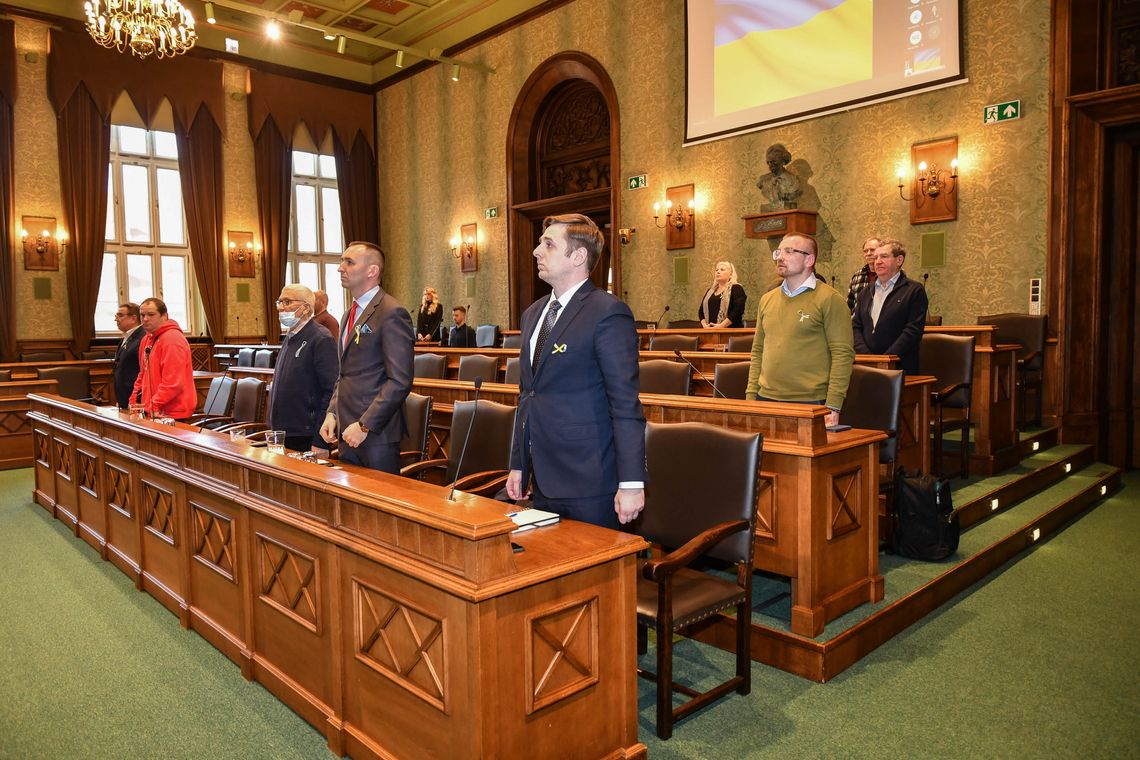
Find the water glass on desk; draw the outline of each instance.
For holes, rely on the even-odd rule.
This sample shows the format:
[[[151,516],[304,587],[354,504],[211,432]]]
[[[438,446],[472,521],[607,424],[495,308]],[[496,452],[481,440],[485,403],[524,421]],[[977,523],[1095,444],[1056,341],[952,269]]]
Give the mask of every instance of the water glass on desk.
[[[141,403],[131,403],[129,406],[129,416],[133,419],[144,419],[146,416],[146,412],[145,405]]]
[[[239,429],[233,429],[229,431],[229,435],[231,442],[239,443],[244,443],[246,439],[246,429],[241,428]]]
[[[266,433],[267,450],[271,453],[285,455],[285,444],[286,432],[282,430],[273,430]]]

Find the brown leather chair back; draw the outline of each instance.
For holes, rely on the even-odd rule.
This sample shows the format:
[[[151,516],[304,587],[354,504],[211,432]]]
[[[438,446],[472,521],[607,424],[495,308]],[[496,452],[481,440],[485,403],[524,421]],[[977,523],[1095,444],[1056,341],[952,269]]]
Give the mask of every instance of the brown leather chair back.
[[[670,320],[668,323],[668,328],[673,329],[686,329],[699,328],[702,326],[699,320],[687,319],[682,319],[678,320]]]
[[[228,416],[234,400],[235,390],[237,381],[234,377],[225,376],[212,378],[201,413],[212,416]]]
[[[920,348],[920,374],[933,375],[938,381],[935,390],[940,391],[956,386],[961,386],[949,394],[941,398],[941,406],[948,408],[968,408],[971,400],[972,378],[975,340],[974,336],[957,336],[934,333],[923,335]]]
[[[647,479],[644,510],[633,526],[634,532],[667,548],[678,548],[703,531],[723,522],[745,519],[749,524],[749,530],[731,535],[714,547],[707,555],[729,562],[752,563],[754,530],[760,473],[762,437],[759,433],[746,433],[701,423],[646,423],[646,451]]]
[[[90,373],[88,367],[79,367],[70,366],[66,367],[37,368],[37,380],[49,380],[53,379],[57,381],[57,394],[70,399],[87,399],[91,398]]]
[[[664,360],[647,360],[639,362],[640,378],[640,392],[645,393],[681,395],[689,395],[691,369],[687,363]]]
[[[509,357],[506,362],[504,384],[518,385],[520,380],[520,359],[517,357]]]
[[[522,344],[522,338],[521,334],[503,335],[502,342],[502,348],[509,349],[520,349]]]
[[[753,347],[754,335],[742,335],[738,336],[730,336],[728,340],[726,350],[727,352],[750,353]]]
[[[26,363],[40,363],[62,361],[68,360],[64,351],[42,351],[40,352],[28,352],[20,354],[20,361]]]
[[[266,392],[266,382],[255,378],[243,378],[237,381],[232,410],[232,415],[234,422],[259,422],[264,420],[264,411]]]
[[[1043,315],[1035,315],[1015,313],[1006,313],[978,317],[978,325],[993,325],[998,328],[996,337],[998,343],[1017,343],[1022,347],[1017,353],[1018,359],[1025,362],[1024,369],[1032,371],[1041,369],[1047,334],[1047,317]]]
[[[459,380],[473,381],[481,377],[484,382],[497,382],[498,374],[498,358],[481,355],[465,355],[460,357],[458,376]]]
[[[432,397],[410,392],[406,398],[404,407],[408,430],[408,434],[401,440],[399,451],[404,452],[417,451],[421,453],[421,460],[426,452],[432,407]]]
[[[470,428],[470,434],[459,478],[474,473],[495,470],[509,470],[510,454],[516,407],[480,400],[472,428],[472,418],[476,401],[459,401],[454,404],[449,442],[448,461],[446,480],[448,484],[457,478],[456,468]]]
[[[687,351],[694,351],[698,350],[698,339],[696,336],[674,335],[655,335],[650,338],[649,350],[654,351],[672,351],[676,350]]]
[[[447,362],[445,357],[438,354],[427,353],[425,354],[416,354],[414,358],[414,377],[426,379],[445,379]]]
[[[242,348],[237,353],[236,366],[241,367],[249,367],[253,366],[255,351],[253,348]]]
[[[840,421],[853,427],[887,432],[891,436],[880,444],[880,463],[891,464],[897,459],[899,414],[905,373],[900,370],[884,370],[856,364],[852,368],[852,372],[845,402],[840,413]]]
[[[103,349],[95,349],[91,350],[81,351],[80,358],[84,360],[93,360],[114,358],[115,354],[115,350]]]
[[[499,325],[478,325],[475,330],[476,340],[475,347],[494,347],[498,341],[499,337]]]
[[[943,318],[942,315],[936,315],[927,313],[924,324],[927,326],[942,326],[943,322]]]
[[[715,365],[714,386],[721,394],[730,399],[745,399],[745,393],[749,374],[750,362],[722,362]]]
[[[275,365],[276,351],[268,349],[263,349],[255,351],[253,362],[253,366],[257,368],[271,368]]]

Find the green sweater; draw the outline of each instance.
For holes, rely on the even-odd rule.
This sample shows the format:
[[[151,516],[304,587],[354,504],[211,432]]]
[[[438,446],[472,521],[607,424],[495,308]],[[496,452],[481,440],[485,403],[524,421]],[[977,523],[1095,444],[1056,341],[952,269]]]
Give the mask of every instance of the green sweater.
[[[845,400],[855,354],[850,314],[844,298],[820,279],[814,290],[805,291],[794,297],[788,297],[781,286],[768,292],[760,298],[746,397],[755,401],[758,396],[787,401],[810,401],[825,399],[826,405],[838,410]]]

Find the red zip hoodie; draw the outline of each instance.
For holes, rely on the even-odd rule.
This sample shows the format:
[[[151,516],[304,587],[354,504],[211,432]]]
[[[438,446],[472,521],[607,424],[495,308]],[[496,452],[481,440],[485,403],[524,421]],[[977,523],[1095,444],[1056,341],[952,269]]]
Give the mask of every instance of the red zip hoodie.
[[[144,336],[139,347],[140,371],[131,395],[132,402],[140,399],[148,414],[184,419],[194,414],[197,403],[197,394],[194,383],[190,347],[176,321],[168,320],[153,332]]]

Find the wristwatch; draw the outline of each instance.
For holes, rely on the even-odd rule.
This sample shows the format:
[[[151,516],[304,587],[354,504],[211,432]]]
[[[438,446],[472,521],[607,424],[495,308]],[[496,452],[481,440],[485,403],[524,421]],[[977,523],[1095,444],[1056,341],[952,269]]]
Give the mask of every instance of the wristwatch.
[[[368,434],[370,431],[368,427],[364,424],[362,420],[358,420],[357,423],[362,433]]]

